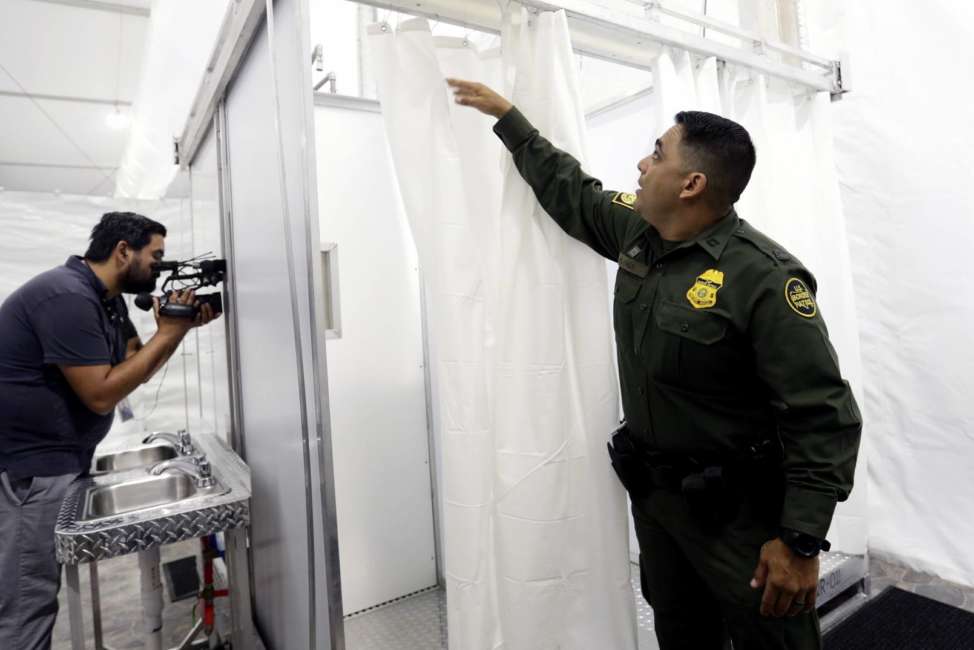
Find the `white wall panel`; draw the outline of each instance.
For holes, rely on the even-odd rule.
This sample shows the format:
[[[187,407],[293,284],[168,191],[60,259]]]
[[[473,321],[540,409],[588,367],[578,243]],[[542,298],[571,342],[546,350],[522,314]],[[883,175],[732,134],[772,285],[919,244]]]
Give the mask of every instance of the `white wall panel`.
[[[325,108],[316,108],[316,136],[319,155],[318,180],[322,241],[337,243],[341,297],[342,337],[328,341],[328,368],[344,610],[348,614],[436,584],[428,436],[423,361],[421,304],[416,253],[401,206],[380,114]]]

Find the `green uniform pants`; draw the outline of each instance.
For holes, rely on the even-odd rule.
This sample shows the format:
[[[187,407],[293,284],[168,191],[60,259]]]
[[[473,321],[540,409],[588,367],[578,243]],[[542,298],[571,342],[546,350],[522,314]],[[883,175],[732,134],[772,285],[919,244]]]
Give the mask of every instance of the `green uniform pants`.
[[[655,628],[661,650],[721,650],[731,638],[734,650],[821,650],[821,640],[818,616],[815,612],[782,618],[764,617],[759,612],[763,589],[752,589],[749,584],[759,560],[761,545],[775,537],[774,524],[758,514],[757,509],[748,502],[743,503],[737,517],[717,533],[706,532],[692,516],[682,495],[676,491],[654,490],[649,496],[633,501],[633,516],[640,549],[640,562],[643,595],[654,611]]]

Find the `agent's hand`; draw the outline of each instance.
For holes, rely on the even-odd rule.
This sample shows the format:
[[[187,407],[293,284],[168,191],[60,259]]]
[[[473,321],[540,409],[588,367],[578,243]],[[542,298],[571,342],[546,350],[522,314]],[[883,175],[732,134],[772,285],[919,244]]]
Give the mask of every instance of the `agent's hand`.
[[[499,119],[510,110],[513,106],[510,102],[490,88],[480,83],[450,78],[446,81],[453,89],[456,103],[475,108],[483,113]]]
[[[765,587],[760,609],[761,615],[774,617],[795,616],[803,612],[810,612],[814,610],[818,584],[819,570],[819,558],[804,558],[797,555],[780,539],[776,538],[763,545],[759,562],[750,585],[754,589]]]

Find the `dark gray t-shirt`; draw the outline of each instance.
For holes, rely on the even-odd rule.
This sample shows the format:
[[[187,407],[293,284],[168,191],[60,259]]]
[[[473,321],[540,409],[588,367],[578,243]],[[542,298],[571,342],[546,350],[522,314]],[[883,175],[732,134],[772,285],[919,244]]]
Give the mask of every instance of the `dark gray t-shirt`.
[[[124,360],[127,340],[136,335],[122,297],[108,298],[105,286],[80,257],[72,256],[66,264],[36,276],[11,294],[0,306],[0,470],[6,469],[12,479],[82,472],[88,470],[95,447],[107,433],[112,423],[114,414],[100,415],[89,410],[74,393],[58,366],[116,365]]]

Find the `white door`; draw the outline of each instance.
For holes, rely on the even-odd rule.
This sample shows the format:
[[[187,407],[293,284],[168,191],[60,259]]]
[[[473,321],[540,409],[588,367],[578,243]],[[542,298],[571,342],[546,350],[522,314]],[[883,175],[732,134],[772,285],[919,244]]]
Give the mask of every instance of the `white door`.
[[[401,205],[379,113],[318,106],[315,110],[321,242],[336,245],[329,254],[337,256],[338,316],[341,336],[329,339],[327,354],[343,607],[346,615],[437,584],[427,419],[420,292],[416,253]]]

